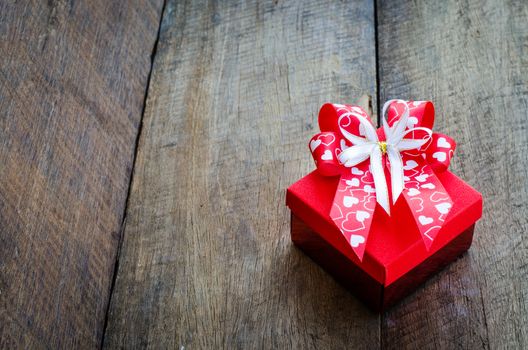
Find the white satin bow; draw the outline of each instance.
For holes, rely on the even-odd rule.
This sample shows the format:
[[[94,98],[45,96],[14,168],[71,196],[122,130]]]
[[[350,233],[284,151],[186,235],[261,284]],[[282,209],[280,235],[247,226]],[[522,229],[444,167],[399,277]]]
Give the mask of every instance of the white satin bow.
[[[394,204],[404,189],[404,173],[403,164],[400,152],[413,149],[417,149],[424,145],[432,136],[432,130],[428,128],[422,127],[411,128],[406,130],[409,117],[409,108],[404,100],[389,100],[384,105],[382,111],[383,125],[386,141],[380,141],[375,129],[372,125],[365,117],[358,113],[352,112],[342,114],[339,119],[338,123],[342,134],[354,146],[347,148],[340,153],[338,157],[340,162],[346,167],[352,167],[364,161],[370,157],[370,169],[373,176],[376,193],[376,200],[390,216],[390,208],[388,188],[382,162],[384,154],[387,154],[390,166],[392,199]],[[350,133],[341,127],[341,122],[342,118],[352,116],[357,118],[363,128],[365,138],[360,137]],[[398,121],[394,123],[392,127],[389,126],[385,116],[387,108],[394,102],[401,103],[405,106],[405,111]],[[405,135],[418,130],[426,131],[427,137],[423,139],[405,139]]]

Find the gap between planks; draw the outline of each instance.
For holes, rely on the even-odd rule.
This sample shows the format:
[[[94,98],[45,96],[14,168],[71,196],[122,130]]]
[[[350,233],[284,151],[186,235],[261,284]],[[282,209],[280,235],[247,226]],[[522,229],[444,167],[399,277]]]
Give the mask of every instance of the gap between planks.
[[[125,229],[126,225],[127,215],[131,190],[135,169],[139,143],[143,127],[143,123],[146,107],[146,103],[148,98],[148,94],[152,77],[154,62],[160,37],[161,27],[165,10],[166,8],[167,0],[164,0],[160,14],[158,28],[155,41],[150,56],[150,66],[144,94],[142,109],[137,135],[135,141],[132,165],[129,176],[128,188],[123,214],[123,219],[120,226],[119,236],[119,240],[116,253],[112,279],[109,291],[109,297],[107,303],[103,328],[103,334],[98,348],[103,348],[107,330],[110,307],[117,276],[119,266],[119,262]]]

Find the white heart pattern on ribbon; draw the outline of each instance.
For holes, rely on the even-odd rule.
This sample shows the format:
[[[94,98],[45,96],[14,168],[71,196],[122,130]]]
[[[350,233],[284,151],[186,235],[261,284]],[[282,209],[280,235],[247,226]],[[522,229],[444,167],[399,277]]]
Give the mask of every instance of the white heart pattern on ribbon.
[[[428,225],[432,223],[433,223],[434,220],[430,217],[428,217],[424,215],[420,215],[419,217],[419,221],[421,225]]]
[[[445,137],[439,137],[437,141],[437,146],[440,148],[445,148],[449,149],[451,148],[451,144],[448,142],[447,141]]]
[[[359,199],[352,196],[344,196],[343,199],[343,205],[348,208],[349,208],[353,205],[359,203]]]
[[[322,143],[321,140],[311,140],[310,143],[310,148],[313,153],[317,147]]]
[[[321,157],[321,160],[332,160],[333,158],[332,152],[329,150],[325,150],[325,151]]]
[[[447,158],[447,156],[445,152],[436,152],[433,154],[433,158],[434,158],[441,162],[445,161]]]
[[[363,236],[359,235],[352,234],[350,238],[350,243],[352,247],[357,247],[365,242],[365,238]]]

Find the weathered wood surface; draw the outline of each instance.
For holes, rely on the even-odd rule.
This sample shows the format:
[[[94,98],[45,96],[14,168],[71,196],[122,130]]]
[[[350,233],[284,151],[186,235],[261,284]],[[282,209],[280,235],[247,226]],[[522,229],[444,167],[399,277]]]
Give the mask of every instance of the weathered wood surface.
[[[284,197],[286,187],[313,169],[306,143],[317,130],[316,116],[320,105],[327,100],[352,101],[365,94],[376,96],[374,9],[372,1],[341,2],[313,0],[292,2],[272,1],[169,1],[165,10],[147,103],[128,208],[115,288],[111,301],[105,344],[108,348],[126,347],[185,348],[369,348],[379,346],[379,317],[371,313],[290,243],[289,216]]]
[[[0,348],[95,348],[101,343],[114,265],[133,161],[136,140],[151,63],[151,55],[157,34],[162,1],[124,1],[67,1],[0,2],[0,318]]]
[[[399,349],[406,347],[418,349],[431,348],[446,349],[455,348],[528,349],[528,176],[528,3],[524,1],[422,1],[414,2],[382,1],[378,3],[379,73],[381,99],[404,97],[419,99],[434,99],[437,113],[436,129],[456,138],[458,146],[451,169],[484,194],[484,212],[482,220],[476,225],[474,245],[469,253],[410,298],[382,317],[381,336],[383,347]]]

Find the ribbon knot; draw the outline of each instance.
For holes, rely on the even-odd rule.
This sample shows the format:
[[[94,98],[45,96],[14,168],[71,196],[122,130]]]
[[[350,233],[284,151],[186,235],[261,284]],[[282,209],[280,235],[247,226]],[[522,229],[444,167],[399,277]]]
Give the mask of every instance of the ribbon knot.
[[[387,143],[384,141],[378,141],[377,143],[382,153],[382,155],[385,155],[387,152]]]
[[[419,231],[427,248],[431,245],[452,205],[452,201],[434,173],[446,170],[455,148],[455,141],[446,136],[432,132],[434,117],[434,108],[431,102],[409,102],[401,100],[390,100],[385,103],[382,110],[383,126],[377,129],[372,124],[367,114],[358,106],[331,104],[324,104],[319,115],[320,134],[314,135],[309,144],[319,172],[327,176],[341,175],[330,214],[333,221],[350,243],[358,257],[362,259],[376,203],[390,216],[391,208],[403,194],[416,222]]]

